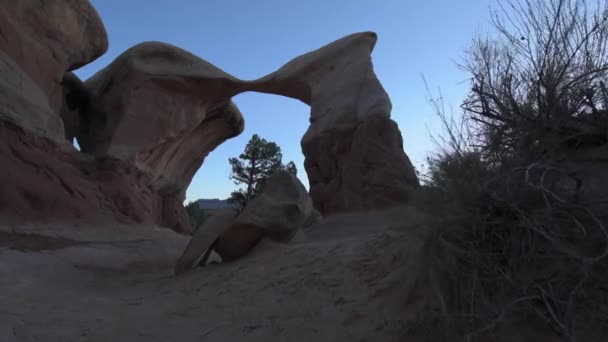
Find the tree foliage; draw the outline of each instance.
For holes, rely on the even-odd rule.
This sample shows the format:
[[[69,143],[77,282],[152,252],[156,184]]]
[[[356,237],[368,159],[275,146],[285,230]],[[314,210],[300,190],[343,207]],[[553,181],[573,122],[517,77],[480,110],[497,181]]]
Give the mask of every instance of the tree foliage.
[[[297,168],[294,162],[292,161],[289,162],[283,166],[283,169],[293,174],[293,175],[297,175]]]
[[[195,232],[204,222],[206,220],[207,214],[204,209],[200,207],[196,201],[190,201],[185,207],[188,214],[191,225]]]
[[[243,153],[236,157],[230,158],[229,163],[231,167],[231,173],[230,177],[236,185],[243,185],[244,187],[232,192],[229,201],[242,209],[250,200],[256,196],[271,176],[278,170],[284,169],[294,174],[298,173],[294,162],[290,162],[285,165],[282,164],[282,155],[280,147],[274,142],[270,142],[254,134],[247,144]]]

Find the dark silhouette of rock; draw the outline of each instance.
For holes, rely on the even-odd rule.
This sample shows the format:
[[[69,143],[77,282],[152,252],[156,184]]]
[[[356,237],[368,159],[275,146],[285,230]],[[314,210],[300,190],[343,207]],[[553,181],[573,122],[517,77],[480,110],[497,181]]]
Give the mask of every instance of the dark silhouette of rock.
[[[65,74],[61,84],[62,84],[64,92],[62,109],[60,111],[60,116],[63,122],[65,138],[69,142],[73,142],[74,139],[87,133],[82,131],[89,126],[88,112],[90,105],[90,96],[83,83],[74,73],[70,72]]]

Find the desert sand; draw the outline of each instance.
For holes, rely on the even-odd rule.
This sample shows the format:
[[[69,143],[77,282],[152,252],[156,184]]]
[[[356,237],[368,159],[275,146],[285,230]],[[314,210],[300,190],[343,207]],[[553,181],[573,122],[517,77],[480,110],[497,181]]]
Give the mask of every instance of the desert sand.
[[[337,215],[326,219],[300,232],[288,245],[265,240],[241,260],[201,267],[180,276],[172,275],[175,261],[187,243],[188,238],[163,228],[109,223],[76,225],[59,223],[39,225],[0,226],[0,341],[283,341],[399,341],[406,335],[409,323],[415,319],[415,298],[411,296],[416,277],[423,231],[417,228],[410,209],[398,208],[380,212]]]

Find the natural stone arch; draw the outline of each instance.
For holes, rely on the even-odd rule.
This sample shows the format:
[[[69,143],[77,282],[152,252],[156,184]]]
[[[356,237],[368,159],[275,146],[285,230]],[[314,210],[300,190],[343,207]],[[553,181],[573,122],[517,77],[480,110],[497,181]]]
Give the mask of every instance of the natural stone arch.
[[[377,35],[370,31],[350,35],[292,60],[275,72],[254,81],[242,81],[184,50],[164,43],[150,42],[140,44],[126,51],[107,67],[85,82],[93,106],[87,115],[90,119],[89,127],[83,127],[77,136],[83,151],[99,156],[109,156],[130,161],[150,177],[151,186],[163,195],[183,196],[194,174],[202,164],[206,155],[225,140],[241,133],[243,129],[243,116],[229,99],[246,90],[287,96],[301,101],[311,106],[310,125],[301,142],[312,197],[316,207],[324,214],[346,211],[385,207],[408,201],[418,182],[412,166],[403,150],[401,136],[396,124],[390,118],[391,104],[388,96],[374,73],[371,58]]]

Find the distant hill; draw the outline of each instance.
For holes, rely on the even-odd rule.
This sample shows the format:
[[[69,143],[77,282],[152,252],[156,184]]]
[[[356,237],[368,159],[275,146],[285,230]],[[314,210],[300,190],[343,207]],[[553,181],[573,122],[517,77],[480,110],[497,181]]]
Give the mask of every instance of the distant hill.
[[[200,199],[196,201],[200,208],[208,210],[214,210],[229,207],[232,205],[226,200],[216,199],[218,198],[214,199]]]

